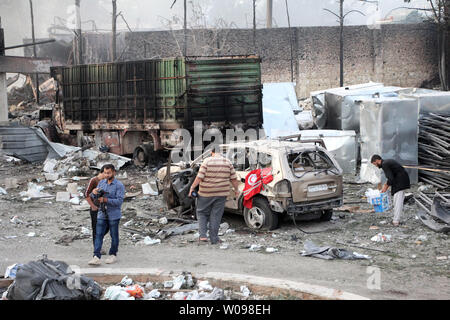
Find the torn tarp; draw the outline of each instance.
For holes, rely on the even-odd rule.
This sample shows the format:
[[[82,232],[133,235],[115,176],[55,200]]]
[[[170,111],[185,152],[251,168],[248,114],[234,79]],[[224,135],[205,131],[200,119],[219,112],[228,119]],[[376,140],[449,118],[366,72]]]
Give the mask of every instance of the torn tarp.
[[[340,259],[346,260],[367,259],[371,259],[371,256],[361,254],[354,252],[349,251],[345,249],[340,249],[335,247],[325,246],[321,247],[317,246],[313,241],[307,240],[304,245],[305,250],[301,252],[301,256],[309,256],[327,260]]]
[[[103,289],[94,281],[87,277],[75,274],[65,262],[59,261],[55,261],[44,258],[37,261],[33,261],[19,267],[16,273],[16,277],[13,283],[8,289],[7,300],[99,300]]]

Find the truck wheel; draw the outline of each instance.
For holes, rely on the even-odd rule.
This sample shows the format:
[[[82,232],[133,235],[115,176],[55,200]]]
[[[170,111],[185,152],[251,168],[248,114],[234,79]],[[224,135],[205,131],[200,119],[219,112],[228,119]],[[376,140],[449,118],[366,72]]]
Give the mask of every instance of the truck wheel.
[[[333,209],[326,209],[328,210],[323,210],[322,214],[320,218],[320,221],[330,221],[332,217],[333,211]]]
[[[257,197],[253,199],[253,207],[250,209],[244,207],[244,219],[247,226],[252,229],[263,230],[272,230],[278,227],[278,215],[272,211],[267,200],[263,198]]]
[[[136,166],[142,169],[143,168],[147,165],[148,161],[148,156],[146,148],[142,147],[143,146],[139,146],[135,148],[133,155],[133,161],[135,165]]]

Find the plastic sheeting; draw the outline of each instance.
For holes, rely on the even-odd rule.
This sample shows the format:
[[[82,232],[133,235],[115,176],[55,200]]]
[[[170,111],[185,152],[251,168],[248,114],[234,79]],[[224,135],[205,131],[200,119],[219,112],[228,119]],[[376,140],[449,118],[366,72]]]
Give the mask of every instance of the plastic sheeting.
[[[87,277],[75,274],[65,262],[59,261],[55,261],[46,258],[36,261],[32,261],[18,268],[14,282],[8,289],[7,300],[100,300],[102,288],[94,281]]]
[[[393,159],[404,165],[418,165],[418,113],[417,102],[414,98],[384,97],[383,98],[371,99],[360,101],[361,141],[361,180],[366,181],[370,181],[371,177],[367,176],[368,166],[373,167],[370,161],[372,154],[378,154],[385,159]],[[411,184],[416,184],[418,181],[418,176],[417,169],[406,169],[409,175]],[[382,174],[381,181],[385,180]]]
[[[263,83],[263,127],[267,137],[274,138],[281,136],[297,134],[299,133],[299,128],[293,110],[299,110],[297,98],[295,94],[295,89],[293,83]]]
[[[315,138],[321,138],[324,142],[327,149],[334,157],[342,168],[344,173],[349,173],[356,174],[357,158],[358,151],[355,131],[347,130],[349,131],[329,130],[302,130],[301,135],[302,139]]]

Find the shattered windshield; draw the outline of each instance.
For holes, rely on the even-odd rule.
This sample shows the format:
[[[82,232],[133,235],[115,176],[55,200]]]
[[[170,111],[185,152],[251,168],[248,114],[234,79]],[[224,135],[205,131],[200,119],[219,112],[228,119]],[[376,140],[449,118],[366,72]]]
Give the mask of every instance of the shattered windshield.
[[[305,173],[310,172],[330,172],[334,174],[339,174],[338,170],[334,165],[332,161],[323,151],[309,150],[310,151],[294,152],[287,155],[287,159],[293,173],[297,178],[301,178]]]

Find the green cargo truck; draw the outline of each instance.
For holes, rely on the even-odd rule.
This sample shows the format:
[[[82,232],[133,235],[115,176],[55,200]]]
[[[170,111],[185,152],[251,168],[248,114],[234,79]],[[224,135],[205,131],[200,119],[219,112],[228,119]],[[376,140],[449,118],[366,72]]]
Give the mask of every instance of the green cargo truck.
[[[63,131],[77,136],[77,144],[82,145],[85,140],[94,140],[96,145],[107,147],[110,152],[122,155],[132,154],[136,164],[142,166],[148,162],[154,152],[172,147],[178,142],[171,138],[173,131],[181,127],[192,132],[194,128],[194,121],[202,121],[203,129],[214,127],[223,130],[237,125],[244,129],[251,128],[260,129],[263,121],[262,110],[262,92],[260,58],[256,56],[231,56],[229,57],[186,57],[58,67],[52,68],[51,73],[58,83],[57,100],[60,111],[58,123]]]

